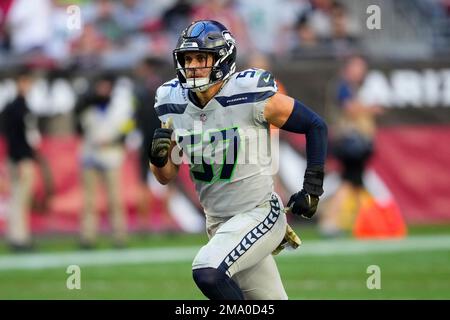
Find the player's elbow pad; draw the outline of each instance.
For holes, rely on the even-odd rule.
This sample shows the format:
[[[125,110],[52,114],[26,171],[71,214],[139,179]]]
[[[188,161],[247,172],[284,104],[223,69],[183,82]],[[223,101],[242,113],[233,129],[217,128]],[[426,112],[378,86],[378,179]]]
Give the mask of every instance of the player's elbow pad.
[[[327,150],[328,128],[324,120],[312,110],[303,104],[296,100],[295,99],[293,110],[290,116],[281,129],[296,133],[306,134],[306,139],[307,167],[324,167]]]

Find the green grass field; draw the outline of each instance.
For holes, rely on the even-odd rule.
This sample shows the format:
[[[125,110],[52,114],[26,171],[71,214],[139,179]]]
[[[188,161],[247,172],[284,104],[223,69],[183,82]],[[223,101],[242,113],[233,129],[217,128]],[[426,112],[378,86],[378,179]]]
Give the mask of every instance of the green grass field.
[[[42,238],[38,241],[40,254],[9,254],[4,245],[0,245],[0,299],[204,299],[191,278],[191,262],[194,255],[207,238],[203,235],[192,235],[174,234],[166,235],[133,236],[130,248],[112,251],[107,238],[102,239],[99,250],[81,253],[77,252],[75,238],[67,237]],[[302,227],[296,228],[304,241],[304,246],[293,252],[285,252],[276,257],[289,299],[450,299],[450,226],[410,227],[410,235],[407,240],[384,242],[359,242],[351,239],[337,240],[320,240],[314,229]],[[80,256],[84,259],[81,264],[81,290],[69,290],[66,286],[67,277],[65,259],[76,261]],[[369,265],[378,265],[381,271],[381,289],[369,290],[366,285],[367,278],[371,275],[366,272]],[[25,262],[26,258],[39,263],[50,261],[53,265],[29,267]],[[112,252],[111,262],[100,262],[102,253]],[[138,260],[127,262],[127,255],[135,252]],[[145,259],[139,263],[139,255]]]

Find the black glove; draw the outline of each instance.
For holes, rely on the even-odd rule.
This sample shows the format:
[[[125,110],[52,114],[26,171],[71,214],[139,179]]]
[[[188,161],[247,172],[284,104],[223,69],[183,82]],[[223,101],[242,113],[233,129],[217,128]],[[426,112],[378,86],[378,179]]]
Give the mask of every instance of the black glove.
[[[309,219],[313,216],[317,209],[319,198],[318,196],[308,194],[303,188],[302,190],[295,194],[291,196],[289,201],[287,205],[289,207],[293,206],[291,210],[293,214],[300,215],[304,217]]]
[[[309,166],[305,171],[304,177],[303,188],[308,194],[318,196],[320,196],[324,193],[323,188],[324,170],[322,166]]]
[[[322,166],[311,166],[306,169],[304,177],[303,189],[296,194],[292,195],[287,205],[289,208],[292,204],[292,213],[303,216],[304,217],[310,219],[314,214],[316,212],[319,200],[319,196],[323,194],[323,187],[324,171]]]
[[[163,167],[167,164],[169,155],[169,151],[171,144],[171,138],[173,129],[163,128],[159,128],[155,130],[153,138],[151,147],[149,151],[149,158],[151,163],[157,167]]]

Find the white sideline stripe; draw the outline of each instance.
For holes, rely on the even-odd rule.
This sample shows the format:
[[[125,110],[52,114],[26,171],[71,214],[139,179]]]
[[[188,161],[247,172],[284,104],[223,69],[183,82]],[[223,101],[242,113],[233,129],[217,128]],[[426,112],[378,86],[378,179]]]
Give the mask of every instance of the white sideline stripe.
[[[444,250],[450,250],[450,235],[437,235],[433,236],[419,236],[409,237],[405,239],[385,240],[345,240],[311,241],[310,245],[307,242],[303,244],[296,250],[286,250],[285,256],[313,256],[336,255],[347,255],[369,253],[391,253],[409,251]]]
[[[0,271],[11,270],[32,270],[65,267],[66,268],[70,265],[86,266],[140,264],[144,263],[149,264],[192,261],[201,246],[189,247],[146,248],[142,249],[108,250],[86,252],[81,251],[58,253],[38,253],[18,255],[12,254],[0,256]],[[298,256],[349,255],[365,253],[390,253],[407,251],[434,250],[450,250],[450,235],[440,235],[438,236],[417,236],[396,240],[322,240],[306,241],[296,250],[285,250],[276,257],[283,259]]]

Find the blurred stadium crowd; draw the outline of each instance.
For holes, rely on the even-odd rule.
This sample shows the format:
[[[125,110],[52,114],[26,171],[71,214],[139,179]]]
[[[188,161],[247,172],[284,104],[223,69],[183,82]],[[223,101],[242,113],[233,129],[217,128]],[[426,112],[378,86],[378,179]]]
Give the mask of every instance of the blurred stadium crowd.
[[[156,87],[174,76],[172,65],[172,51],[181,30],[195,19],[216,19],[230,28],[237,40],[240,67],[270,67],[271,62],[289,69],[289,62],[318,61],[340,61],[356,53],[364,55],[368,60],[424,61],[448,57],[450,50],[450,0],[353,1],[349,0],[127,0],[122,1],[104,0],[5,0],[0,2],[0,112],[20,95],[26,96],[26,104],[36,121],[26,121],[29,143],[36,150],[43,196],[60,193],[60,199],[35,210],[69,213],[84,214],[81,222],[84,245],[88,246],[94,241],[96,224],[94,210],[106,207],[91,198],[95,193],[95,169],[105,174],[106,193],[117,245],[125,241],[124,211],[137,211],[135,225],[145,225],[148,211],[172,212],[178,222],[172,223],[165,213],[161,217],[167,228],[174,226],[185,231],[202,232],[203,222],[199,215],[189,215],[185,211],[200,211],[187,179],[188,171],[181,172],[180,191],[191,201],[190,208],[184,198],[177,198],[172,188],[163,190],[147,179],[146,149],[150,144],[153,130],[160,124],[152,108]],[[15,175],[7,172],[5,143],[0,144],[0,230],[6,230],[6,197],[13,188],[6,181]],[[367,7],[374,3],[381,7],[383,30],[390,30],[381,34],[366,29]],[[368,69],[363,60],[356,68],[347,72],[348,77],[364,78]],[[81,20],[80,28],[68,28],[68,22],[79,12]],[[71,228],[53,221],[47,228],[60,231]],[[2,117],[0,132],[7,135],[12,130]],[[29,236],[26,231],[17,230],[18,242]],[[147,185],[153,185],[151,193],[159,200],[155,208]],[[281,183],[276,185],[283,198],[288,196],[290,190],[283,192]],[[86,195],[83,202],[80,188],[73,188],[73,180],[80,186]],[[22,83],[30,75],[32,80],[29,86]],[[342,98],[340,91],[337,105],[350,97]],[[39,229],[39,219],[35,217],[34,228]],[[64,137],[59,142],[50,137]],[[125,178],[119,176],[122,169],[125,173]],[[354,80],[359,87],[361,80]]]
[[[132,67],[145,56],[154,56],[170,61],[170,53],[182,28],[194,20],[205,18],[221,20],[233,32],[239,45],[239,57],[244,58],[256,51],[276,57],[306,58],[333,57],[346,54],[351,50],[365,51],[369,56],[382,57],[423,57],[448,53],[450,4],[448,0],[379,1],[323,0],[283,0],[279,1],[265,0],[126,0],[122,1],[106,0],[89,1],[85,0],[3,0],[0,5],[0,66],[9,67],[24,63],[44,63],[56,67],[81,69],[104,68],[116,69]],[[366,8],[372,4],[377,4],[382,8],[383,28],[393,31],[388,35],[378,37],[365,28],[367,16]],[[81,20],[80,28],[68,28],[68,16],[75,18],[78,13]],[[408,44],[408,50],[398,48],[399,42]],[[71,5],[77,5],[80,10],[67,8]]]

